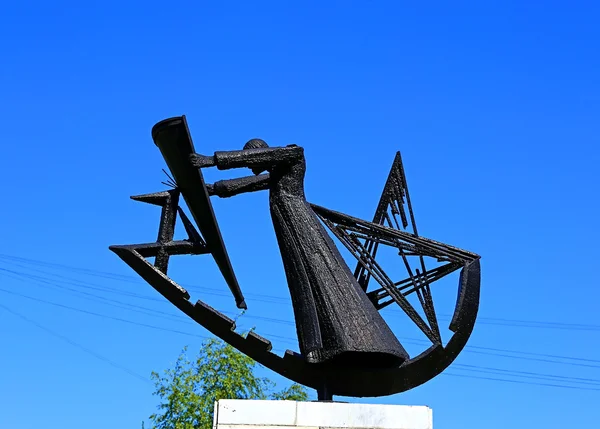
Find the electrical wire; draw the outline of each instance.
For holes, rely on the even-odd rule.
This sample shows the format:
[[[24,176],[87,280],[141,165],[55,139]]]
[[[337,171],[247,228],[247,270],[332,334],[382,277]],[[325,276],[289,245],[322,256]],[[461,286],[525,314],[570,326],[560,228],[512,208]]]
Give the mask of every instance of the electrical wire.
[[[472,379],[476,379],[510,383],[526,385],[531,385],[547,387],[561,388],[579,390],[596,391],[600,391],[600,389],[583,387],[575,386],[571,386],[555,384],[547,383],[529,382],[517,380],[511,380],[498,378],[477,376],[471,375],[457,374],[449,372],[444,372],[440,375],[459,377]]]
[[[469,345],[465,348],[465,352],[508,358],[541,362],[593,368],[600,368],[600,365],[593,365],[579,362],[586,362],[600,364],[600,360],[569,356],[542,353],[526,352],[515,350]],[[103,304],[123,308],[128,308],[133,311],[138,312],[156,317],[163,316],[168,319],[187,324],[194,325],[188,318],[133,304],[125,303],[115,300],[109,299],[93,294],[61,286],[51,282],[43,282],[51,284],[57,288],[63,288],[77,294],[82,293],[108,302],[103,302]],[[277,324],[284,324],[290,326],[296,326],[293,322],[281,319],[245,314],[245,318],[257,320],[261,320]],[[409,343],[420,345],[429,345],[428,341],[407,337],[399,337]],[[30,279],[29,275],[22,273],[18,275]],[[223,312],[229,315],[235,315],[235,313],[229,312]],[[577,362],[562,362],[558,360],[575,361]],[[157,299],[157,301],[166,303],[168,301]],[[124,293],[123,296],[130,296],[130,293]],[[7,270],[0,268],[0,271],[6,272]],[[515,354],[524,356],[512,356]],[[11,271],[12,275],[17,272]],[[84,285],[80,287],[88,287]],[[87,298],[93,300],[93,298]]]
[[[552,387],[586,390],[600,390],[600,389],[578,386],[571,386],[564,383],[600,386],[600,380],[580,377],[574,377],[523,371],[519,371],[474,365],[455,364],[451,367],[455,370],[521,378],[535,380],[548,380],[555,383],[543,383],[459,374],[444,372],[443,375]],[[184,323],[195,324],[183,317],[153,309],[108,298],[92,293],[57,284],[57,281],[44,276],[34,275],[4,268],[0,268],[1,274],[14,278],[23,278],[72,293],[78,294],[82,298],[120,308],[124,308],[144,314]],[[561,362],[556,359],[596,363],[600,363],[600,360],[576,357],[526,352],[487,347],[467,346],[467,348],[479,350],[464,350],[469,352],[504,357],[553,363],[599,368],[600,365],[592,365],[575,362]],[[32,300],[82,313],[143,327],[205,339],[209,337],[134,321],[81,309],[37,298],[0,288],[0,291]],[[163,300],[104,286],[100,286],[81,282],[65,276],[17,265],[27,269],[58,277],[61,283],[97,291],[113,293],[126,297],[147,299],[154,301],[164,302]],[[52,332],[36,322],[14,312],[2,305],[4,309],[34,324],[49,333],[62,339],[94,356],[99,359],[104,360],[121,369],[129,371],[125,368],[59,334]],[[140,283],[131,280],[129,276],[122,276],[110,273],[64,266],[59,267],[75,272],[84,272],[92,275],[97,274],[101,277],[116,279],[123,278],[132,283]],[[244,315],[244,318],[252,318],[280,324],[294,325],[294,323],[286,320],[257,316]],[[297,345],[297,341],[288,337],[266,334],[270,337]],[[569,324],[578,327],[593,327],[593,325]],[[266,295],[259,296],[274,299],[283,299],[283,298]],[[427,343],[426,341],[414,339],[407,339],[414,342]],[[522,354],[527,356],[511,356],[504,353]],[[531,356],[549,357],[553,359],[540,359]],[[41,265],[58,265],[37,261]],[[149,381],[136,373],[136,377]],[[511,319],[496,319],[502,321],[508,321]],[[0,255],[0,258],[6,258],[6,255]],[[208,288],[197,288],[202,289],[217,290]],[[219,294],[224,296],[228,294]]]
[[[526,379],[551,381],[555,383],[549,383],[529,382],[514,380],[456,374],[444,372],[443,374],[477,379],[501,381],[514,383],[536,385],[540,386],[586,390],[600,390],[600,383],[600,379],[596,379],[565,376],[524,371],[519,371],[473,365],[455,364],[451,367],[456,370],[479,373],[488,373],[494,375],[502,375],[512,377],[517,377]],[[37,298],[0,288],[0,291],[35,301],[86,314],[152,329],[184,335],[197,338],[208,339],[209,337],[173,329],[138,322],[85,310]],[[296,343],[293,339],[286,337],[269,334],[265,334],[273,338],[278,338],[291,343]],[[593,388],[582,386],[573,386],[565,383],[585,385],[599,386],[599,388]],[[44,331],[48,329],[38,324]],[[90,354],[95,353],[87,350]]]
[[[478,317],[478,323],[498,326],[552,329],[567,330],[600,331],[600,325],[593,324],[571,323],[543,321],[515,319],[484,317]],[[137,277],[112,273],[105,271],[77,267],[61,264],[51,263],[38,260],[13,256],[4,254],[0,254],[0,259],[32,265],[42,266],[74,272],[78,272],[95,277],[105,278],[132,283],[141,283]],[[286,304],[290,301],[286,297],[264,294],[246,294],[250,301],[263,302],[281,304]],[[181,284],[182,286],[192,290],[198,290],[208,295],[223,296],[229,297],[229,294],[219,289],[193,285]],[[154,300],[153,298],[137,294],[142,299],[149,299]],[[449,314],[441,314],[442,317],[447,319],[451,317]],[[54,276],[61,276],[53,273]],[[393,312],[401,313],[397,310]],[[106,288],[110,290],[115,288]]]
[[[147,383],[151,383],[149,379],[122,365],[117,363],[106,357],[76,342],[71,339],[48,328],[22,314],[15,311],[5,305],[0,303],[0,307],[7,312],[12,314],[33,325],[42,330],[48,334],[60,339],[94,357],[138,379]]]

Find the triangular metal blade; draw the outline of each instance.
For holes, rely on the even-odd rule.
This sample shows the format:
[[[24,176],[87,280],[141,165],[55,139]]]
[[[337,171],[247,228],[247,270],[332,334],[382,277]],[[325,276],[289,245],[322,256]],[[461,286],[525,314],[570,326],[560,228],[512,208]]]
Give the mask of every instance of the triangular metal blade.
[[[178,192],[176,189],[172,190],[158,192],[133,196],[129,197],[133,200],[163,207],[169,199],[173,197],[174,194]]]
[[[206,243],[187,216],[183,210],[178,206],[178,212],[187,234],[188,238],[191,242],[200,244],[205,245]]]

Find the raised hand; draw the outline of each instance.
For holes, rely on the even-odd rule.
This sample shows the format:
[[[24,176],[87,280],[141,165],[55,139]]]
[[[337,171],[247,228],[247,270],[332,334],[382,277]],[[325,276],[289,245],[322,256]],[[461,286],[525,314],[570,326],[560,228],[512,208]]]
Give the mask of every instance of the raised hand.
[[[207,184],[209,183],[205,184],[207,191],[209,196],[215,195],[215,189],[213,184]]]
[[[201,168],[212,167],[216,165],[215,157],[213,156],[207,156],[195,153],[190,155],[190,160],[193,166],[196,167]]]

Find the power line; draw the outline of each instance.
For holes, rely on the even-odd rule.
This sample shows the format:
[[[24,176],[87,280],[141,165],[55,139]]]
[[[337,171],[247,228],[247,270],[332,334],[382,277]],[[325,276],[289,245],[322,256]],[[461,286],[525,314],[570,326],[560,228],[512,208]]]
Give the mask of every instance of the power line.
[[[79,280],[73,283],[72,279],[65,276],[58,275],[54,273],[44,273],[57,277],[65,279],[60,281],[66,284],[69,284],[80,287],[83,285],[86,289],[96,290],[106,292],[138,298],[153,301],[162,302],[163,300],[153,297],[146,296],[141,294],[124,291],[121,289],[113,288],[106,286],[99,286],[92,283],[86,282]],[[20,273],[20,272],[4,268],[0,268],[1,271],[27,277],[36,280],[52,285],[56,280],[49,282],[47,278],[27,273]],[[33,271],[39,271],[38,269]]]
[[[467,375],[444,372],[441,375],[451,376],[458,377],[474,379],[478,379],[492,381],[504,382],[518,384],[527,385],[531,385],[549,387],[561,388],[572,389],[577,390],[600,391],[600,389],[584,387],[563,385],[546,383],[531,382],[516,380],[511,380],[498,378]]]
[[[102,355],[74,341],[63,335],[56,332],[21,314],[0,303],[0,308],[34,325],[40,329],[53,336],[60,339],[94,357],[112,366],[125,372],[134,377],[147,383],[151,381],[145,377],[126,367],[117,363]]]
[[[475,346],[468,346],[474,349],[501,352],[519,353],[520,354],[532,356],[539,356],[560,359],[573,360],[587,362],[591,362],[600,363],[600,360],[596,359],[583,358],[579,357],[565,356],[552,354],[540,353],[528,352],[509,350],[489,347]]]
[[[499,368],[490,367],[475,365],[462,364],[454,363],[453,368],[457,369],[472,370],[485,371],[491,373],[499,373],[508,374],[514,377],[532,378],[539,379],[546,379],[571,382],[569,381],[574,381],[578,383],[585,384],[596,385],[600,386],[600,379],[596,379],[580,377],[565,376],[553,374],[545,374],[528,371],[510,370]]]
[[[486,317],[479,317],[477,323],[500,326],[537,328],[550,329],[586,331],[600,331],[600,325],[592,324],[571,323],[527,320]],[[105,278],[132,283],[141,283],[137,277],[78,267],[41,261],[32,259],[0,254],[0,259],[15,261],[19,261],[23,263],[81,273],[92,276]],[[265,294],[247,294],[250,301],[263,302],[282,304],[287,304],[289,300],[285,297]],[[191,290],[197,290],[201,291],[205,294],[219,296],[230,296],[225,292],[216,288],[203,287],[194,285],[183,284],[181,285]],[[137,294],[142,299],[153,299],[149,297]],[[447,320],[451,315],[442,315]],[[51,275],[61,277],[60,275],[53,273]],[[395,313],[401,313],[398,309]]]
[[[192,336],[202,338],[209,338],[177,330],[170,329],[138,322],[132,321],[118,317],[106,315],[61,304],[37,298],[0,288],[1,292],[7,293],[24,298],[54,306],[63,308],[82,313],[117,321],[134,325],[146,327],[164,331],[178,333],[184,335]]]
[[[177,321],[196,325],[182,316],[133,304],[123,302],[80,290],[56,284],[50,281],[45,281],[28,275],[7,270],[0,268],[4,275],[11,278],[15,278],[21,280],[21,277],[28,278],[34,282],[44,284],[53,288],[67,291],[83,299],[89,300],[93,302],[104,301],[103,304],[125,309],[147,315],[156,316],[155,312],[165,317]],[[164,302],[164,300],[156,299],[157,302]],[[86,288],[85,284],[78,287]],[[131,295],[123,294],[127,296]]]
[[[519,376],[531,379],[539,379],[546,380],[550,377],[557,377],[561,378],[563,382],[571,383],[600,385],[600,380],[576,378],[577,377],[567,377],[519,371],[515,371],[471,365],[462,365],[466,371],[495,374],[499,372],[505,372],[505,375],[513,377]],[[485,380],[537,386],[583,390],[599,391],[600,388],[594,388],[552,383],[546,383],[512,380],[503,378],[487,377],[443,372],[442,375]],[[0,307],[34,324],[45,331],[64,340],[97,358],[102,360],[143,380],[149,382],[146,378],[84,347],[61,335],[56,333],[24,316],[19,314],[0,304]],[[99,314],[94,312],[90,312],[34,298],[37,301],[59,306],[88,314],[104,317],[145,327],[187,335],[202,338],[210,338],[202,336],[186,333],[181,331],[168,329],[155,326]],[[14,294],[28,298],[33,298],[18,294]],[[522,373],[527,375],[518,375]]]
[[[553,387],[574,388],[579,388],[585,390],[600,390],[574,386],[565,385],[564,383],[591,385],[596,385],[600,386],[600,379],[573,377],[523,371],[517,371],[498,368],[480,366],[474,365],[454,364],[452,368],[469,372],[484,373],[529,379],[548,380],[556,383],[561,382],[564,384],[535,383],[529,382],[519,382],[522,384],[528,384]],[[144,327],[201,338],[210,338],[205,336],[197,335],[177,330],[170,329],[100,314],[36,298],[13,292],[0,289],[2,291],[26,298],[83,313],[97,316]],[[295,342],[291,338],[266,334],[272,337],[277,337],[291,342]],[[517,382],[516,380],[498,379],[498,381]],[[493,380],[488,377],[480,377],[474,376],[471,378],[488,379]],[[465,377],[465,375],[456,375]]]
[[[571,388],[586,390],[600,390],[598,389],[564,385],[564,383],[586,384],[594,386],[600,384],[600,380],[578,377],[572,377],[523,371],[519,371],[473,365],[454,364],[452,368],[469,372],[488,373],[488,374],[537,380],[544,380],[562,384],[554,384],[502,379],[447,373],[442,374],[469,378],[554,387]],[[103,304],[127,309],[148,315],[165,318],[175,318],[181,321],[185,318],[157,310],[131,304],[75,289],[55,284],[56,280],[49,280],[45,277],[0,268],[7,275],[14,278],[24,277],[37,282],[78,294],[87,295],[83,298],[97,302],[101,300]],[[600,366],[583,364],[571,362],[559,362],[555,359],[562,359],[600,363],[599,360],[567,356],[563,356],[475,346],[467,346],[468,348],[481,350],[464,350],[469,352],[504,357],[546,362],[599,368]],[[97,313],[43,300],[3,289],[1,291],[33,300],[83,313],[149,328],[201,338],[209,337],[192,334],[182,331],[170,329]],[[139,294],[129,293],[119,289],[95,286],[88,283],[87,287],[97,291],[114,293],[133,298],[151,298]],[[28,269],[59,277],[61,283],[74,285],[79,288],[84,287],[81,281],[72,282],[72,278],[27,267]],[[249,318],[260,319],[275,323],[294,325],[294,323],[286,320],[255,316],[245,316]],[[515,353],[531,356],[551,357],[552,359],[543,359],[494,353],[494,352]],[[288,337],[266,334],[272,337],[296,344],[296,341]],[[166,302],[162,300],[152,298],[153,301]],[[93,270],[82,269],[87,272],[95,272]],[[427,341],[410,339],[422,343]],[[72,269],[66,268],[71,271],[76,271],[80,269]],[[273,298],[280,299],[282,298],[264,295]],[[105,273],[107,278],[111,273]],[[225,296],[229,294],[219,294]],[[507,319],[497,319],[502,321]],[[575,326],[583,325],[571,324]]]
[[[551,354],[528,352],[506,349],[468,345],[464,352],[508,358],[532,361],[551,363],[592,368],[600,368],[600,365],[592,365],[579,362],[587,362],[600,364],[600,360],[569,356]],[[53,284],[54,287],[67,289],[75,293],[83,293],[103,300],[108,300],[112,302],[102,302],[103,304],[123,308],[130,308],[134,311],[151,315],[155,317],[168,316],[169,320],[173,320],[181,323],[194,324],[185,317],[171,314],[150,308],[109,299],[95,295]],[[245,314],[245,318],[259,320],[263,320],[272,323],[296,326],[293,322],[285,320]],[[429,345],[428,341],[407,337],[400,337],[404,342],[420,345]],[[578,361],[578,362],[561,362],[555,359]],[[20,273],[17,274],[28,278],[28,275]],[[527,356],[514,356],[510,354],[518,354]],[[234,315],[232,312],[224,312],[225,314]],[[283,340],[286,337],[278,337]],[[127,293],[123,296],[130,296]],[[164,300],[159,301],[167,303]],[[274,339],[278,336],[272,336]]]
[[[19,273],[15,271],[0,268],[3,273],[9,277],[18,279],[21,277],[27,278],[50,286],[68,291],[78,295],[86,295],[81,297],[82,298],[97,302],[92,297],[102,300],[104,305],[111,305],[120,308],[126,308],[139,313],[156,316],[156,313],[173,320],[184,323],[196,325],[196,323],[190,322],[188,318],[183,316],[157,310],[104,297],[91,293],[59,285],[55,282],[43,280],[38,276],[33,276],[23,273]],[[247,316],[255,319],[284,324],[291,326],[295,326],[295,322],[261,316]],[[162,303],[168,303],[164,299],[152,298],[152,300]],[[223,312],[232,315],[238,314],[231,312]],[[88,288],[86,285],[78,285],[79,287]],[[122,294],[117,289],[113,293]],[[131,294],[123,293],[124,296],[132,296]],[[71,284],[77,285],[76,282]],[[149,299],[152,297],[145,297]]]

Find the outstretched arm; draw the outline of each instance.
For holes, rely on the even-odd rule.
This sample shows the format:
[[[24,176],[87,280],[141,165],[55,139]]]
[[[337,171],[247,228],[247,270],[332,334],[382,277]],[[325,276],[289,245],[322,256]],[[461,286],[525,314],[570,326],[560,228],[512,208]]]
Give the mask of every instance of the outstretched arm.
[[[210,195],[214,195],[223,198],[231,197],[239,194],[263,190],[268,189],[270,185],[270,174],[262,174],[257,176],[248,176],[240,178],[218,181],[211,185],[207,185],[207,189]]]
[[[248,168],[265,170],[282,163],[292,163],[299,160],[303,157],[303,148],[295,145],[284,147],[262,148],[231,151],[217,151],[212,157],[195,154],[191,155],[191,161],[193,166],[201,168],[215,166],[221,170],[246,167]]]

